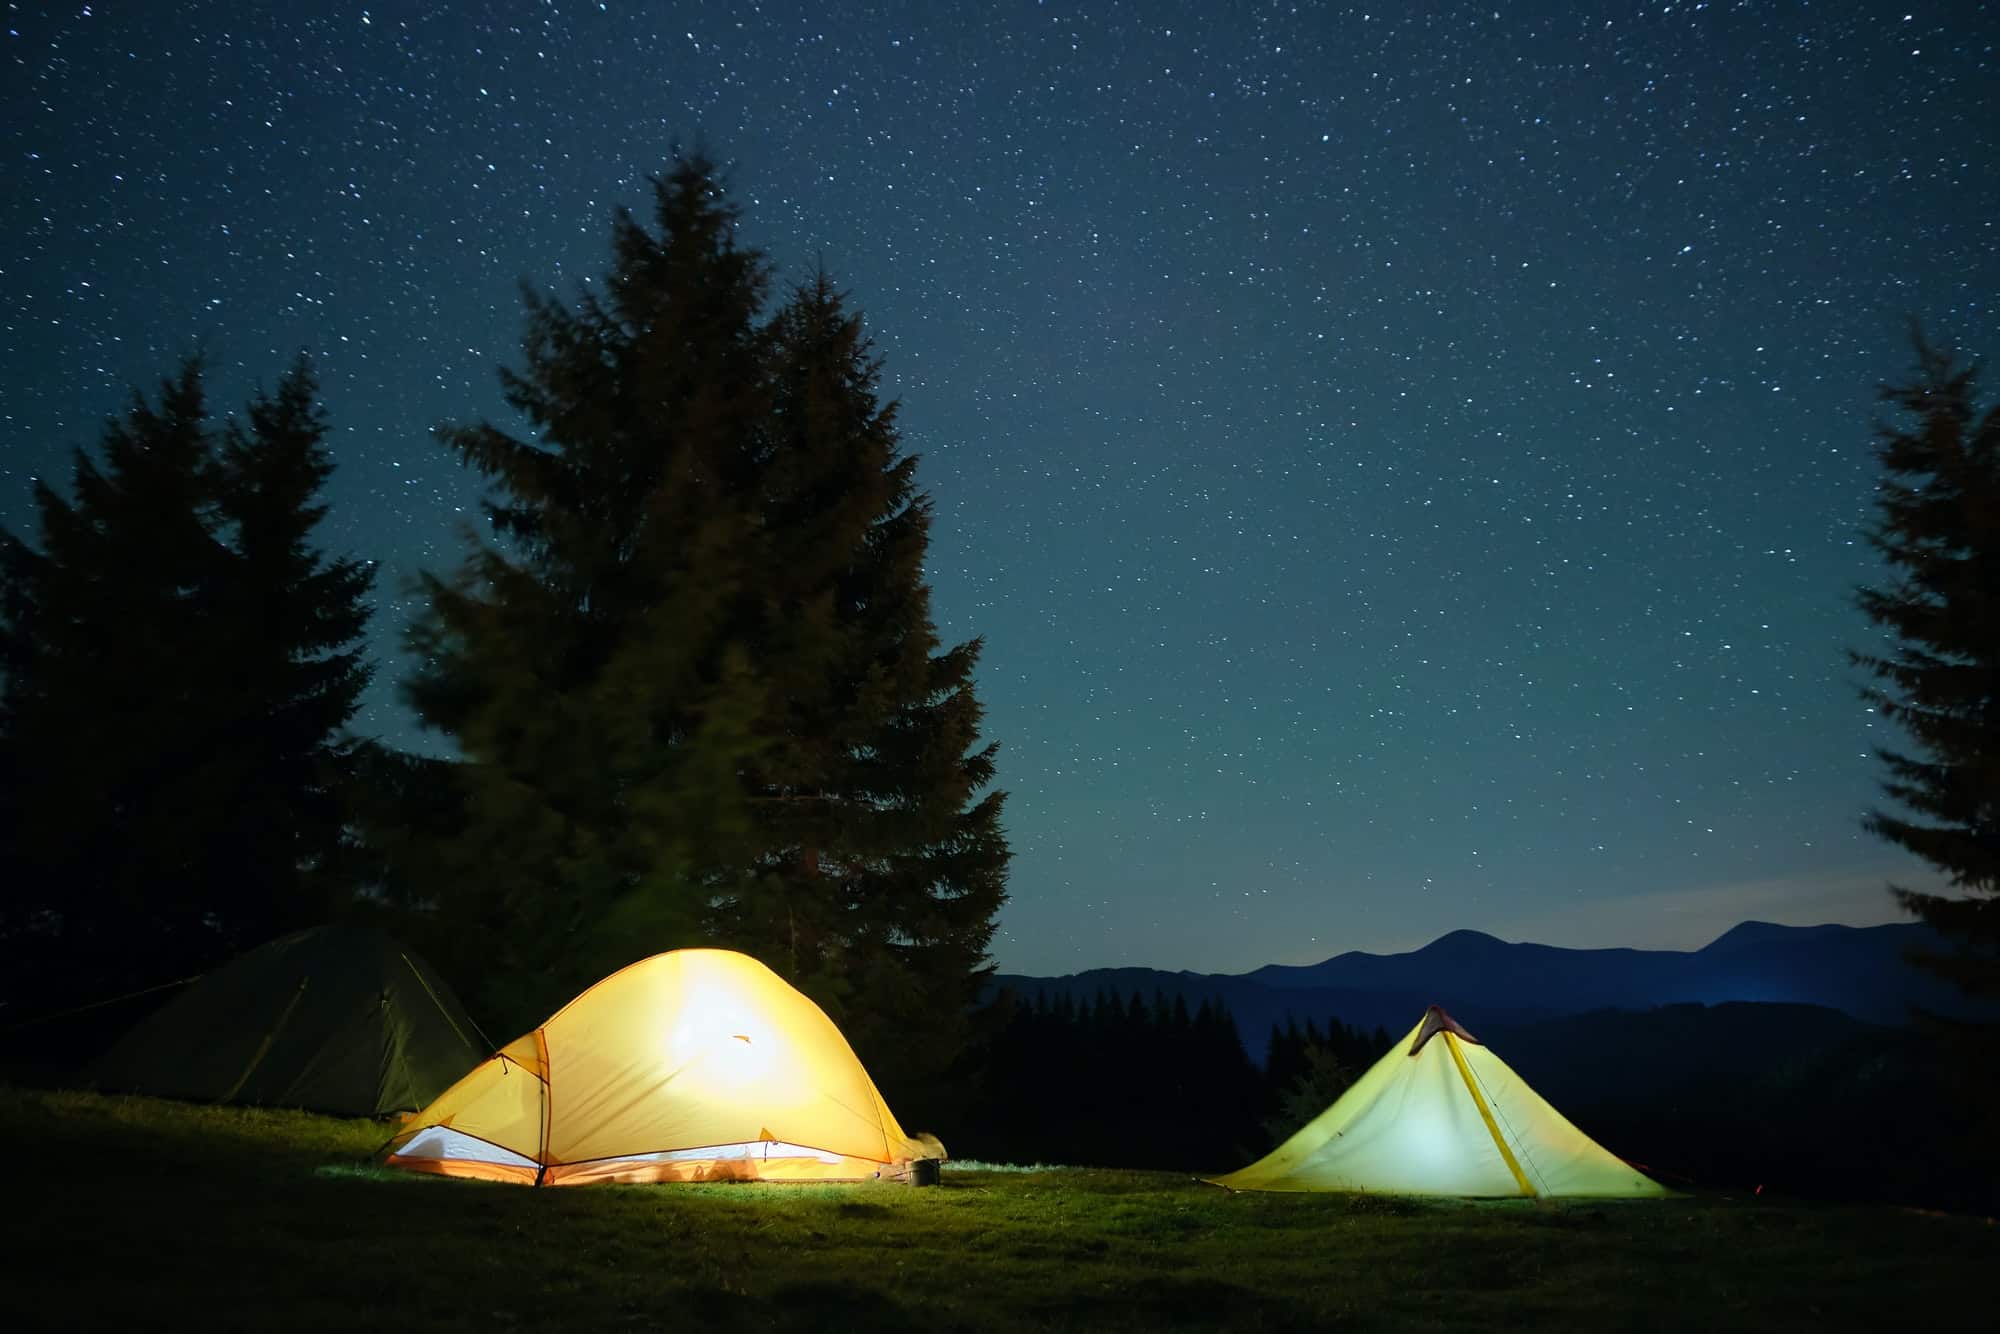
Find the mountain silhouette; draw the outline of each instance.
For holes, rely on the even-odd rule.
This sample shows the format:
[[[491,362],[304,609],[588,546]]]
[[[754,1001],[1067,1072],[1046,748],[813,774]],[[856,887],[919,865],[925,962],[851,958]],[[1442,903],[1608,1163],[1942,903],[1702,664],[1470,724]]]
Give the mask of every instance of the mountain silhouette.
[[[1973,1002],[1908,960],[1915,951],[1950,952],[1942,938],[1922,924],[1793,927],[1749,920],[1697,950],[1567,949],[1456,930],[1401,955],[1347,952],[1308,966],[1272,965],[1238,975],[1112,967],[1057,977],[997,975],[990,985],[1028,1001],[1066,996],[1087,1010],[1100,998],[1183,999],[1191,1011],[1207,1000],[1228,1006],[1250,1058],[1264,1063],[1273,1027],[1340,1020],[1386,1050],[1432,1003],[1440,1004],[1585,1133],[1671,1186],[1706,1185],[1828,1198],[1875,1200],[1986,1214],[2000,1208],[2000,1179],[1979,1165],[1991,1163],[1990,1103],[1967,1095],[1962,1059],[1951,1044],[1918,1039],[1922,1014],[2000,1022],[2000,1004]]]
[[[1872,1025],[1908,1025],[1920,1011],[1961,1018],[2000,1019],[2000,1008],[1975,1003],[1908,961],[1912,951],[1948,949],[1942,937],[1923,924],[1794,927],[1749,920],[1698,950],[1576,949],[1504,940],[1476,931],[1454,930],[1416,950],[1395,955],[1350,951],[1311,965],[1269,965],[1241,975],[1177,972],[1135,967],[1099,969],[1054,978],[1001,973],[989,985],[1027,997],[1068,995],[1086,1004],[1099,994],[1182,997],[1191,1008],[1208,999],[1228,1005],[1251,1055],[1261,1060],[1272,1025],[1337,1018],[1352,1026],[1401,1033],[1429,1004],[1439,1004],[1477,1033],[1609,1010],[1644,1011],[1669,1006],[1719,1006],[1744,1002],[1817,1007]]]

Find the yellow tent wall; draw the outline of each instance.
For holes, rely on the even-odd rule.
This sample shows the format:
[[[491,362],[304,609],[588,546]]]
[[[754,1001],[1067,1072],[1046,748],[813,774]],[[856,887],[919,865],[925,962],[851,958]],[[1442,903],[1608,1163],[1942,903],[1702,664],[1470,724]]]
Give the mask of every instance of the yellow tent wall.
[[[644,959],[593,985],[536,1030],[515,1040],[420,1112],[390,1146],[387,1163],[415,1170],[539,1184],[737,1179],[843,1180],[906,1176],[911,1161],[944,1156],[936,1140],[906,1136],[839,1030],[817,1006],[756,960],[728,950],[680,950]]]
[[[1424,1195],[1644,1197],[1666,1194],[1662,1187],[1591,1140],[1531,1089],[1501,1059],[1434,1006],[1416,1026],[1324,1112],[1262,1160],[1213,1181],[1235,1190],[1369,1192]]]

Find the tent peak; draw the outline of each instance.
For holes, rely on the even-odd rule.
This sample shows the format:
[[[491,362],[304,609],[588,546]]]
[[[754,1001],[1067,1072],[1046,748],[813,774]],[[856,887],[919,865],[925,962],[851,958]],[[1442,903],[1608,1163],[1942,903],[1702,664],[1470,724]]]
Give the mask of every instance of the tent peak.
[[[1448,1032],[1464,1041],[1480,1045],[1479,1040],[1445,1012],[1441,1006],[1433,1004],[1427,1010],[1408,1052],[1411,1057],[1416,1056],[1432,1037],[1441,1032]]]

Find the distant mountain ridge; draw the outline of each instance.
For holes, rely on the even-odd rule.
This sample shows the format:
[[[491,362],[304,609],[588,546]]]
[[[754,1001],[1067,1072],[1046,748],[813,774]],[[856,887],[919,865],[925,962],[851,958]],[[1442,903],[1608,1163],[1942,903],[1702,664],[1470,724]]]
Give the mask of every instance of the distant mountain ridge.
[[[1056,978],[1001,973],[990,985],[1026,997],[1068,995],[1087,1003],[1099,992],[1184,999],[1191,1009],[1206,999],[1227,1003],[1252,1055],[1260,1058],[1271,1025],[1336,1017],[1349,1025],[1402,1032],[1431,1004],[1440,1004],[1472,1029],[1514,1027],[1604,1010],[1650,1010],[1665,1006],[1758,1002],[1823,1007],[1874,1025],[1911,1023],[1916,1010],[1967,1018],[2000,1018],[1994,1007],[1978,1006],[1907,960],[1912,951],[1948,949],[1942,938],[1924,924],[1789,926],[1746,920],[1699,950],[1579,949],[1506,941],[1470,929],[1450,932],[1416,950],[1387,956],[1353,950],[1311,965],[1269,965],[1238,976],[1132,968],[1095,969]]]
[[[1922,924],[1791,927],[1752,920],[1693,951],[1560,948],[1457,930],[1404,954],[1346,953],[1306,966],[1273,965],[1238,975],[1116,967],[1051,978],[1001,974],[991,983],[1027,999],[1067,995],[1086,1008],[1103,996],[1226,1004],[1251,1059],[1263,1063],[1272,1027],[1291,1019],[1388,1030],[1382,1048],[1411,1028],[1427,1004],[1439,1003],[1584,1132],[1670,1186],[1708,1184],[1834,1198],[1864,1198],[1991,1214],[2000,1204],[2000,1183],[1981,1169],[1991,1136],[1990,1107],[1964,1096],[1957,1044],[1914,1040],[1913,1010],[2000,1022],[2000,1005],[1977,1006],[1906,959],[1913,950],[1945,950],[1942,939]]]

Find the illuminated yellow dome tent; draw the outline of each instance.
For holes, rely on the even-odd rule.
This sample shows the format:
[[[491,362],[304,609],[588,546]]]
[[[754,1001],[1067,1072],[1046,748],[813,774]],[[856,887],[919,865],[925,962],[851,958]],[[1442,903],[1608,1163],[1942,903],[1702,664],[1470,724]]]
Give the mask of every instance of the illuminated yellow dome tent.
[[[945,1157],[935,1138],[906,1136],[842,1034],[816,1005],[755,959],[725,950],[691,949],[660,954],[633,964],[591,986],[537,1029],[515,1040],[416,1115],[389,1146],[386,1163],[415,1170],[528,1184],[734,1180],[807,1180],[908,1179],[914,1162]]]
[[[1665,1189],[1587,1137],[1531,1089],[1514,1071],[1435,1005],[1412,1030],[1325,1111],[1265,1158],[1213,1182],[1234,1190],[1362,1192],[1473,1197],[1642,1197],[1666,1195]]]

